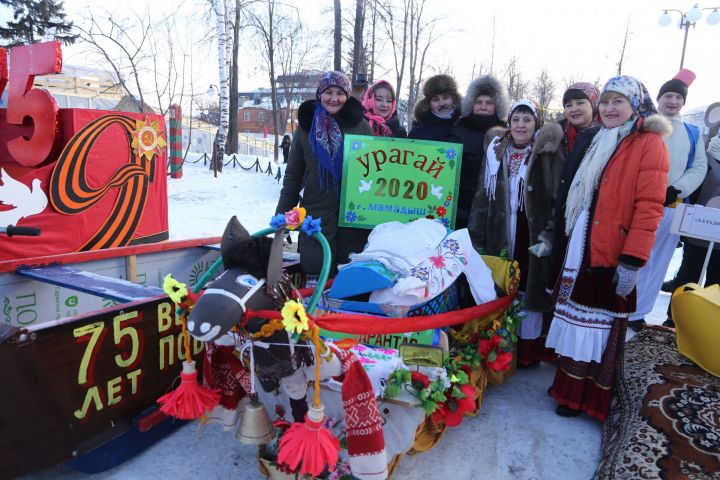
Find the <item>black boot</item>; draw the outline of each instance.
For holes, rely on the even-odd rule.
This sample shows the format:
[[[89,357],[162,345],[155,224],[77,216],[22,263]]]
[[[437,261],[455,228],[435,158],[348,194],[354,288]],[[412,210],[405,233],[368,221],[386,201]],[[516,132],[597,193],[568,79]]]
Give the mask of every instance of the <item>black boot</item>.
[[[561,405],[556,406],[556,414],[563,417],[575,417],[581,414],[583,412],[578,409],[574,409],[567,406]]]
[[[662,284],[661,291],[672,294],[678,286],[676,281],[677,280],[674,279],[666,281]]]

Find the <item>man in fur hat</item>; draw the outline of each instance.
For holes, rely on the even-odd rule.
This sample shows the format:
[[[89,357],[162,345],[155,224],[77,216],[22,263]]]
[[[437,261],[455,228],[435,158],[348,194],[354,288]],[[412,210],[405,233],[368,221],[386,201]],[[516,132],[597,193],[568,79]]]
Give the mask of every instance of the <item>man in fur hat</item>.
[[[424,97],[415,105],[413,126],[408,136],[409,138],[436,141],[447,141],[455,123],[460,114],[459,109],[461,98],[455,81],[451,76],[441,74],[429,78],[424,84],[422,90]]]
[[[657,98],[659,111],[672,123],[673,132],[663,139],[669,151],[670,166],[663,217],[657,230],[655,242],[647,263],[640,271],[637,283],[637,313],[629,318],[631,327],[638,329],[642,324],[645,316],[652,310],[680,236],[669,232],[676,205],[695,191],[702,183],[707,171],[707,159],[698,127],[683,122],[680,112],[686,101],[688,88],[695,78],[694,73],[684,68],[674,78],[662,84]]]

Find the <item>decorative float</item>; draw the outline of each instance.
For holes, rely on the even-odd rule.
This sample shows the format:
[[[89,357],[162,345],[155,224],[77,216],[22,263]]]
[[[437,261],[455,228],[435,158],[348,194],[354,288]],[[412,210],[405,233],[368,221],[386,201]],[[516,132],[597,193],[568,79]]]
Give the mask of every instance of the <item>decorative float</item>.
[[[352,263],[340,271],[329,289],[325,290],[329,266],[329,249],[318,220],[306,216],[302,208],[274,217],[269,228],[251,236],[233,216],[221,240],[221,256],[193,288],[169,280],[167,290],[176,303],[184,333],[207,343],[202,385],[197,382],[192,362],[187,362],[181,387],[159,399],[163,412],[183,418],[198,418],[236,430],[239,442],[259,446],[259,471],[268,478],[294,478],[388,478],[403,455],[429,451],[440,439],[447,428],[460,425],[464,416],[478,414],[487,382],[499,383],[514,371],[515,329],[519,320],[516,292],[519,275],[515,263],[492,257],[481,259],[491,285],[501,287],[502,297],[461,309],[448,303],[447,294],[461,277],[457,276],[432,298],[444,303],[440,313],[390,317],[330,309],[334,304],[330,293],[344,290],[343,278],[347,276],[356,291],[361,277],[371,286],[378,267],[372,264],[370,271],[356,272]],[[286,227],[319,240],[326,255],[317,285],[312,289],[297,290],[282,269],[282,241]],[[461,258],[466,266],[476,252],[455,246],[445,258]],[[440,226],[444,232],[438,252],[467,231],[447,232],[441,223],[427,220]],[[339,306],[376,308],[366,302],[353,301]],[[396,336],[401,339],[397,349],[382,345]],[[213,282],[207,283],[224,265],[224,271]],[[371,235],[366,253],[374,243]]]

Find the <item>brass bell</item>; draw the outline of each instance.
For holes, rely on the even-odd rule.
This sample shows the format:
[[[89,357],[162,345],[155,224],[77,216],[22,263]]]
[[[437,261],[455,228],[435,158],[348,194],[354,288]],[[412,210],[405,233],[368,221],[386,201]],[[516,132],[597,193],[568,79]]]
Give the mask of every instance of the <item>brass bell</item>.
[[[236,438],[240,443],[250,445],[258,445],[270,443],[274,437],[274,428],[265,408],[258,400],[257,395],[251,395],[251,399],[245,409],[241,423],[236,433]]]

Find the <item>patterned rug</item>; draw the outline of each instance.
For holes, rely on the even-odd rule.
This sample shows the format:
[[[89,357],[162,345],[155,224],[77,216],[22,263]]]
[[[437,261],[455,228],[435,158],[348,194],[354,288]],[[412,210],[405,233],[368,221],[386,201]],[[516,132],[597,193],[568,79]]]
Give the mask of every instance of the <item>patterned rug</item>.
[[[632,479],[675,479],[720,480],[720,379],[706,372],[678,352],[674,332],[657,329],[643,329],[632,342],[625,344],[624,361],[620,364],[615,383],[615,392],[609,415],[604,425],[601,460],[593,478],[607,480]]]

